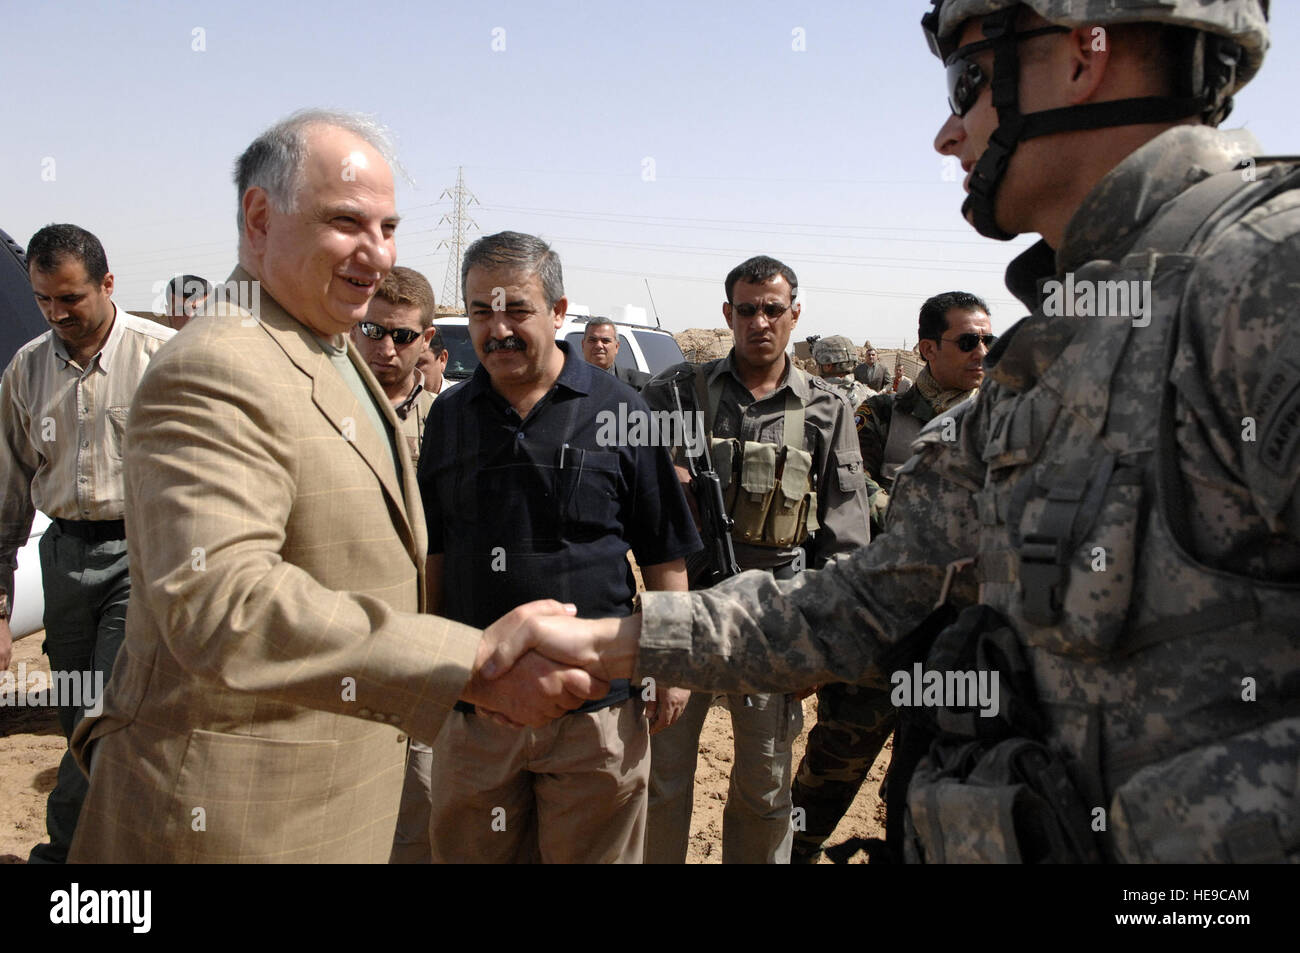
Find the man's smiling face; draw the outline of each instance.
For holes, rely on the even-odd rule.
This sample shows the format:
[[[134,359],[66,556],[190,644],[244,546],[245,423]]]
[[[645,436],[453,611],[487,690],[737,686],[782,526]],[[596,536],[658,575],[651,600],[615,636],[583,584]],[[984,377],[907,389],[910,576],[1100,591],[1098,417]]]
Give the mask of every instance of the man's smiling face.
[[[394,234],[397,222],[392,175],[383,157],[360,137],[340,128],[321,125],[307,130],[308,153],[304,163],[295,211],[281,212],[262,195],[266,208],[258,216],[256,202],[249,218],[251,228],[263,230],[259,278],[274,299],[308,328],[323,336],[346,332],[365,317],[372,296],[397,259]]]

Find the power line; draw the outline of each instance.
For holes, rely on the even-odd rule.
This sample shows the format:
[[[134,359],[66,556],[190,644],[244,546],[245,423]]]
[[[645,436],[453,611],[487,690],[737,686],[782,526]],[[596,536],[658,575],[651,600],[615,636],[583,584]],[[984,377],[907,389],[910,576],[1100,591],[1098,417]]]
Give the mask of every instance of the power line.
[[[457,311],[462,308],[460,274],[463,251],[468,229],[478,227],[467,214],[468,205],[479,204],[477,199],[464,185],[463,168],[458,168],[456,188],[445,190],[439,198],[451,198],[454,203],[453,211],[442,216],[438,224],[447,223],[452,225],[453,233],[451,240],[444,240],[438,247],[445,245],[454,251],[446,268],[442,297],[443,307],[448,306],[449,300]]]

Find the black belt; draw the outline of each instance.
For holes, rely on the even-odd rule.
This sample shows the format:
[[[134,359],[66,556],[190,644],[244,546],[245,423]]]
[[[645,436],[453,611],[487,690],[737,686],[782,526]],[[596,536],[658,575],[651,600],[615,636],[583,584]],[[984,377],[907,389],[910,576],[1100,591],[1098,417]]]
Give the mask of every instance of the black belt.
[[[55,518],[55,522],[62,532],[88,541],[99,542],[113,540],[122,540],[126,538],[124,520],[80,521]]]

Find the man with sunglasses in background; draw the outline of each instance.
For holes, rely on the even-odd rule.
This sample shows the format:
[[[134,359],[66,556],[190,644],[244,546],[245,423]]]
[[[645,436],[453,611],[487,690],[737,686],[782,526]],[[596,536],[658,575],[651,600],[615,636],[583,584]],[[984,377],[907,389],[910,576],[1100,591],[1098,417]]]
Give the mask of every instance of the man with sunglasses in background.
[[[984,375],[983,360],[994,343],[987,306],[981,299],[969,293],[957,291],[934,296],[921,305],[918,326],[918,348],[925,365],[913,387],[902,394],[884,392],[869,398],[858,407],[855,418],[860,449],[868,478],[873,518],[878,529],[883,527],[883,517],[894,476],[911,455],[911,445],[926,423],[975,394]]]
[[[766,570],[781,580],[866,544],[869,539],[866,489],[848,403],[828,383],[797,368],[786,352],[800,313],[795,272],[775,259],[759,255],[734,268],[725,280],[724,317],[733,334],[734,345],[727,357],[700,365],[676,364],[648,383],[641,394],[655,410],[673,410],[675,387],[685,410],[701,411],[733,524],[731,534],[739,568]],[[736,752],[723,824],[722,863],[789,863],[792,840],[791,745],[803,726],[799,695],[775,693],[728,696]],[[689,698],[679,724],[653,735],[646,862],[681,863],[686,859],[699,736],[713,696],[699,692]],[[688,557],[692,587],[699,587],[707,567]],[[679,705],[679,690],[671,689],[665,705]],[[690,475],[679,466],[678,475],[687,483]]]
[[[429,347],[436,330],[433,326],[435,307],[434,293],[427,279],[415,270],[396,265],[381,283],[369,305],[365,318],[352,329],[353,342],[382,387],[402,425],[401,431],[408,443],[413,459],[418,459],[426,419],[437,392],[429,386],[416,364]]]
[[[984,376],[983,359],[994,342],[987,305],[973,294],[957,291],[933,296],[921,306],[918,327],[919,349],[925,364],[914,385],[904,393],[882,392],[863,401],[854,415],[866,475],[873,533],[881,533],[893,476],[911,455],[911,445],[928,422],[975,395]],[[897,722],[896,711],[887,692],[839,682],[818,688],[818,715],[792,789],[793,807],[803,810],[804,830],[795,832],[792,863],[816,864],[824,846],[849,807]]]

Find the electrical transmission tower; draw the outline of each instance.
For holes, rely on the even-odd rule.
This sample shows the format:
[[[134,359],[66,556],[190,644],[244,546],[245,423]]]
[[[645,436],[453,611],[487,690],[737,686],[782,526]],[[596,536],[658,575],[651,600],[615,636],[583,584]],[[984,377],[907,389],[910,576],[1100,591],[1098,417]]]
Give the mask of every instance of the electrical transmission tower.
[[[453,233],[451,238],[440,241],[438,248],[446,246],[451,252],[447,267],[439,310],[448,310],[458,313],[463,310],[460,277],[462,258],[467,242],[466,238],[469,228],[478,228],[477,224],[467,215],[468,205],[480,204],[475,196],[464,186],[463,167],[458,167],[457,183],[454,188],[444,190],[440,198],[451,198],[454,203],[453,210],[442,217],[439,224],[447,223],[451,225]]]

